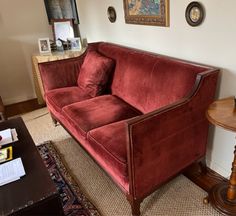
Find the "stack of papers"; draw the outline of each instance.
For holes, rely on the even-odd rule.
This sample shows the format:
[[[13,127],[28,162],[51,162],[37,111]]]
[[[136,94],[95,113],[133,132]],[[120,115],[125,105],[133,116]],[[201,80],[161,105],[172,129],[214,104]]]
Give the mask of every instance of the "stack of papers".
[[[14,142],[18,140],[16,129],[5,129],[7,130],[0,131],[0,135],[2,138],[0,141],[0,146],[1,146]]]
[[[21,158],[18,158],[11,161],[5,163],[1,165],[0,166],[0,186],[4,185],[9,183],[21,179],[19,178],[25,175],[25,172]]]

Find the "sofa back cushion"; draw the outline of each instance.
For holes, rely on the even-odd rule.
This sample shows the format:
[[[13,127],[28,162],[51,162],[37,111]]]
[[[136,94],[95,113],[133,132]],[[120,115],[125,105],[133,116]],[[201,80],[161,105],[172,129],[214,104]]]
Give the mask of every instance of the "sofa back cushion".
[[[112,94],[116,95],[142,112],[146,113],[174,102],[188,95],[193,87],[196,79],[197,74],[207,69],[199,66],[182,61],[133,49],[107,43],[101,43],[98,48],[98,51],[104,55],[116,60],[116,66],[113,77],[113,81],[111,87]]]
[[[81,68],[80,71],[77,82],[78,86],[88,95],[92,97],[94,97],[102,94],[106,88],[106,85],[112,72],[114,68],[114,61],[111,59],[104,56],[103,56],[95,51],[88,51],[88,52],[83,63]]]

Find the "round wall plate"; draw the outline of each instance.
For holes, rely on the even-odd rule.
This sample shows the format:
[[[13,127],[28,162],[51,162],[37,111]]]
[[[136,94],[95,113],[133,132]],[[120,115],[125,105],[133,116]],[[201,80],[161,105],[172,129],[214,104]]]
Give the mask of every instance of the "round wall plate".
[[[110,6],[109,6],[107,10],[108,19],[109,19],[111,23],[114,23],[116,20],[116,12],[114,7]]]
[[[203,22],[205,15],[204,9],[202,5],[198,2],[191,2],[187,7],[185,13],[186,20],[189,25],[193,26],[197,26],[201,24]]]

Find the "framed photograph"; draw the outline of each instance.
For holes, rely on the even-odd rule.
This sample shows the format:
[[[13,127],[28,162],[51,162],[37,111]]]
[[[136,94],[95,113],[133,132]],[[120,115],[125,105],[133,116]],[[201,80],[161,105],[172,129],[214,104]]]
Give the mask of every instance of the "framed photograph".
[[[77,11],[76,0],[44,0],[46,10],[48,18],[49,23],[52,24],[52,20],[55,19],[71,19],[73,20],[73,24],[79,24],[78,13]]]
[[[191,2],[187,7],[185,13],[186,20],[188,24],[194,27],[199,25],[203,22],[205,15],[204,9],[202,5],[198,2]]]
[[[81,41],[79,37],[75,37],[77,38],[68,38],[69,43],[70,42],[72,52],[73,51],[81,51],[82,47],[81,45]]]
[[[126,23],[133,24],[149,25],[162,26],[169,26],[169,0],[147,0],[143,1],[139,0],[122,0],[124,1],[125,21]]]
[[[50,53],[51,51],[50,45],[49,38],[39,38],[38,41],[39,49],[40,53]]]
[[[111,23],[114,23],[116,20],[116,12],[114,7],[110,6],[109,6],[107,10],[107,12],[108,18]]]
[[[71,19],[62,19],[60,20],[56,19],[52,19],[52,25],[54,40],[55,41],[59,39],[64,40],[62,41],[67,41],[68,38],[72,38],[74,37],[74,33],[73,24]]]

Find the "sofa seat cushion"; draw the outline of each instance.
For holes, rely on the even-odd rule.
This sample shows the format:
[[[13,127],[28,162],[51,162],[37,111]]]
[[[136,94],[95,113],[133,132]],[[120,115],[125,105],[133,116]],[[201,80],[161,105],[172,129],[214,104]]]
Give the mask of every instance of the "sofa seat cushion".
[[[98,152],[98,154],[103,156],[102,159],[108,167],[112,168],[112,172],[117,176],[122,179],[127,178],[128,174],[127,161],[127,147],[126,147],[128,139],[128,129],[126,124],[126,120],[122,120],[124,121],[121,121],[106,125],[105,126],[94,129],[88,132],[87,136],[89,143],[90,147],[96,152]]]
[[[114,68],[114,61],[111,59],[104,56],[100,54],[95,51],[89,51],[86,56],[81,68],[78,78],[78,82],[77,80],[78,85],[84,92],[92,97],[98,96],[102,94],[106,89],[111,73]]]
[[[63,108],[63,114],[67,120],[73,126],[84,136],[86,136],[86,133],[91,130],[111,123],[130,118],[142,114],[140,112],[122,100],[115,96],[111,95],[104,95],[100,96],[87,100],[83,101],[69,105]]]
[[[91,98],[89,95],[85,94],[84,93],[79,87],[66,87],[64,88],[60,88],[48,91],[45,95],[46,100],[48,105],[53,107],[57,112],[61,112],[63,107],[70,104],[84,100]]]

